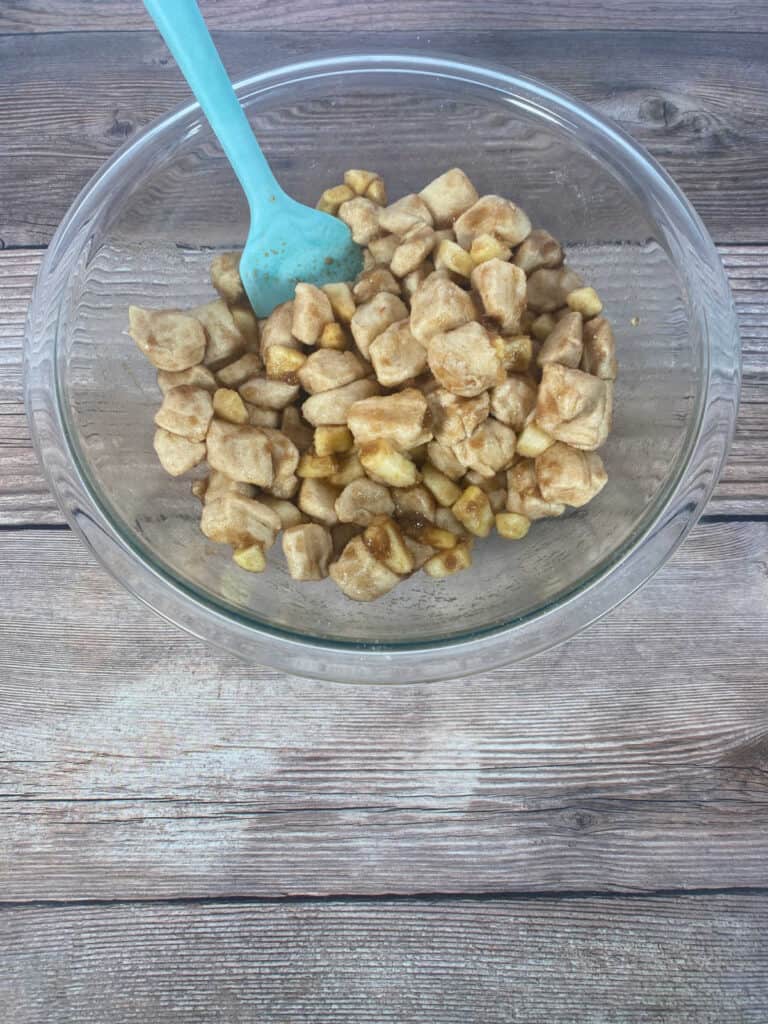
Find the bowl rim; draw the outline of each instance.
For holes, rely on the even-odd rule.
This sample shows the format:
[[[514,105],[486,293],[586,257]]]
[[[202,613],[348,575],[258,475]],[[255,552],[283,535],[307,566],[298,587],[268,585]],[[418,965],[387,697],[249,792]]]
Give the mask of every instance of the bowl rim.
[[[198,103],[183,104],[133,137],[92,177],[65,215],[42,262],[27,319],[25,354],[25,398],[34,444],[47,478],[67,520],[101,562],[129,591],[170,621],[227,650],[298,674],[349,681],[426,681],[485,669],[529,656],[567,639],[628,597],[668,560],[698,519],[717,482],[734,431],[740,384],[740,345],[730,291],[716,249],[693,208],[669,176],[643,148],[609,120],[568,95],[528,77],[450,57],[400,53],[327,55],[265,70],[236,82],[235,89],[243,99],[276,87],[338,74],[399,73],[445,77],[476,87],[491,88],[511,96],[518,107],[527,108],[571,130],[590,128],[604,145],[646,174],[661,206],[696,242],[696,253],[726,299],[717,340],[704,310],[705,347],[696,407],[670,474],[625,541],[583,578],[549,602],[512,619],[463,634],[424,642],[361,642],[309,637],[266,623],[257,624],[222,604],[214,604],[198,589],[141,554],[90,479],[65,422],[55,359],[46,354],[43,324],[53,329],[54,346],[62,310],[55,304],[64,290],[59,273],[103,191],[119,176],[123,160],[190,119],[203,120]],[[514,649],[509,640],[526,630],[526,642]],[[408,662],[409,680],[397,679]],[[712,402],[714,383],[718,383],[718,403]],[[718,354],[718,366],[713,366],[712,351]]]

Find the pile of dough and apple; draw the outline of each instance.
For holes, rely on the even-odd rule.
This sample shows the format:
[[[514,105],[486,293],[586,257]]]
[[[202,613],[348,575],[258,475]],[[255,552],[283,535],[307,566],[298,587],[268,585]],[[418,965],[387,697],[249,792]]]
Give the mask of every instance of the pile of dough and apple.
[[[201,528],[208,539],[232,546],[237,565],[258,573],[279,533],[289,570],[294,580],[332,579],[348,597],[366,602],[382,596],[419,569],[439,580],[470,566],[473,541],[495,531],[509,541],[524,538],[532,521],[586,505],[607,483],[603,462],[596,452],[609,436],[616,363],[613,333],[596,291],[565,265],[561,244],[546,231],[533,229],[524,211],[508,199],[478,193],[464,172],[453,168],[416,193],[388,205],[383,180],[371,171],[351,170],[321,197],[318,207],[343,219],[364,251],[365,268],[355,282],[326,285],[296,284],[295,297],[258,322],[245,299],[235,253],[217,255],[210,270],[219,299],[189,311],[130,309],[130,334],[157,370],[163,400],[157,415],[154,445],[162,466],[175,477],[207,460],[208,475],[191,486],[203,505]]]

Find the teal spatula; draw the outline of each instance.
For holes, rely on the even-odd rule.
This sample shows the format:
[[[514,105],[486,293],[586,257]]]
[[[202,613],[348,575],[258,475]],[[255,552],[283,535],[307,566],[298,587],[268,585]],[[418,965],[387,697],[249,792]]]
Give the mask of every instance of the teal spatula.
[[[363,267],[361,249],[353,242],[348,226],[336,218],[301,204],[286,195],[273,175],[241,107],[195,0],[144,0],[145,5],[205,114],[242,186],[250,207],[250,228],[240,264],[240,272],[248,298],[257,316],[266,316],[280,303],[293,298],[295,285],[299,281],[321,284],[353,280]]]

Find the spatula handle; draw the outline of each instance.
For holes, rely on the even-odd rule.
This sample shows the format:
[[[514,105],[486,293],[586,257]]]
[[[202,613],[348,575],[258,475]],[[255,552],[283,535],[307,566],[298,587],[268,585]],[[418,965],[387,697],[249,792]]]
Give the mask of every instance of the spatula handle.
[[[283,193],[253,133],[195,0],[144,0],[145,6],[165,41],[171,53],[205,114],[242,186],[250,206],[253,219],[275,195]]]

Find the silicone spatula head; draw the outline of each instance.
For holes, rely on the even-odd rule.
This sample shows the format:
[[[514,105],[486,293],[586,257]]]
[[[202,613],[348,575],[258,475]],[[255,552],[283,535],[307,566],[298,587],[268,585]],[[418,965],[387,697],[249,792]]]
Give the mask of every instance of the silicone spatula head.
[[[320,285],[333,282],[354,280],[362,269],[361,248],[353,241],[348,226],[335,217],[298,203],[283,193],[276,196],[263,222],[252,215],[248,237],[240,262],[240,275],[251,305],[258,316],[266,316],[276,305],[293,298],[296,282],[308,282]]]
[[[301,204],[285,194],[275,178],[243,112],[195,0],[145,0],[145,5],[204,112],[245,192],[250,207],[251,223],[240,264],[240,274],[250,302],[257,316],[265,317],[279,304],[293,297],[296,283],[302,281],[318,284],[353,280],[363,267],[361,248],[354,243],[347,225],[332,216]]]

